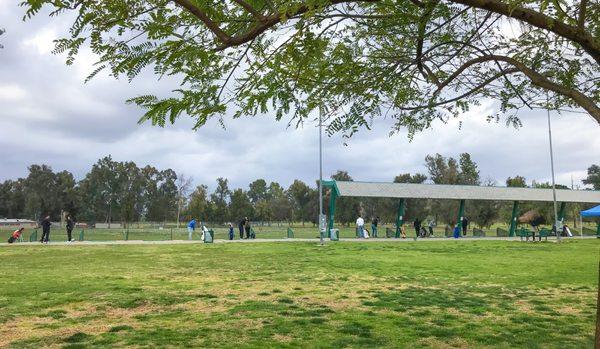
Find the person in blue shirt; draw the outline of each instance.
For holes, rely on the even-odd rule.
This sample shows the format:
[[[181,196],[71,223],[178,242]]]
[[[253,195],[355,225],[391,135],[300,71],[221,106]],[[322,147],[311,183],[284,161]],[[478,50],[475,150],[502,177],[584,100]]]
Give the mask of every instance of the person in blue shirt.
[[[192,240],[192,235],[195,230],[196,225],[196,221],[193,217],[192,219],[188,224],[187,229],[188,227],[188,239],[191,240]]]
[[[233,223],[229,223],[229,240],[233,240],[234,238],[234,228],[232,224]]]

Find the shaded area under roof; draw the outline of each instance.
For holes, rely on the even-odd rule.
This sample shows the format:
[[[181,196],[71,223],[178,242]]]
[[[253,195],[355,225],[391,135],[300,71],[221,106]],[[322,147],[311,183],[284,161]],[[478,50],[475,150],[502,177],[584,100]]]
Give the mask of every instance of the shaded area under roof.
[[[523,188],[482,186],[450,185],[424,184],[396,183],[358,182],[336,181],[340,196],[365,197],[408,198],[439,199],[491,200],[504,201],[553,201],[552,189]],[[584,190],[572,190],[556,189],[556,198],[558,202],[600,203],[600,191]]]

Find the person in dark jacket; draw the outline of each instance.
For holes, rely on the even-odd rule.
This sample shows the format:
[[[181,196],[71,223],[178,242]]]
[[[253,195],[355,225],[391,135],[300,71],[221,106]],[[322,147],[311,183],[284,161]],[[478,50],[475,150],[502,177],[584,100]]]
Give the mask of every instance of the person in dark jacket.
[[[467,218],[465,217],[463,217],[461,221],[462,231],[463,236],[466,236],[467,232],[467,230],[469,222]]]
[[[239,228],[240,239],[244,239],[244,233],[246,222],[248,221],[247,217],[244,217],[239,223],[238,229]]]
[[[378,216],[373,219],[371,227],[372,227],[372,236],[373,238],[377,238],[378,237],[377,233],[377,229],[379,221],[379,217]]]
[[[50,227],[51,227],[50,216],[48,215],[43,219],[41,223],[42,229],[42,237],[40,241],[42,243],[46,243],[46,245],[49,241]]]
[[[415,218],[414,222],[413,223],[414,229],[415,227],[416,239],[417,237],[418,239],[421,228],[421,220],[420,222],[419,218]]]
[[[72,238],[72,232],[74,228],[75,224],[74,220],[73,219],[69,214],[67,217],[66,223],[67,239],[68,237],[67,242],[71,242],[75,240],[73,239]]]

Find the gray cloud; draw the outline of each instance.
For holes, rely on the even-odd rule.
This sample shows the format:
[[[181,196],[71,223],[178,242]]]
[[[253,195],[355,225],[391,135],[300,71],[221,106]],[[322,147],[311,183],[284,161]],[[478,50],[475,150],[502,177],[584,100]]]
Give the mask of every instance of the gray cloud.
[[[68,28],[68,18],[56,20],[40,16],[26,23],[21,22],[22,10],[14,4],[0,1],[0,25],[8,30],[1,38],[4,48],[0,53],[0,180],[25,176],[29,165],[36,163],[47,163],[57,170],[70,170],[80,179],[98,158],[110,154],[117,160],[132,160],[141,165],[149,164],[161,168],[170,168],[194,177],[197,184],[204,183],[212,187],[217,177],[228,177],[233,187],[244,186],[256,178],[263,178],[287,185],[297,178],[313,184],[318,175],[318,134],[314,123],[308,122],[301,129],[287,128],[286,122],[276,122],[271,115],[234,120],[226,119],[225,131],[214,119],[197,132],[191,131],[192,121],[183,119],[175,125],[163,129],[136,123],[144,111],[124,103],[127,98],[144,93],[168,94],[177,84],[174,80],[157,81],[151,73],[145,73],[132,83],[101,76],[86,85],[82,81],[92,69],[93,57],[88,51],[72,66],[65,66],[64,57],[51,55],[52,39]],[[524,127],[518,130],[485,121],[485,116],[495,110],[494,102],[485,102],[482,107],[465,114],[460,128],[457,120],[435,124],[434,129],[418,134],[411,143],[404,133],[388,138],[391,120],[376,120],[371,131],[361,132],[344,146],[340,135],[324,139],[325,174],[329,175],[339,169],[348,170],[356,180],[373,181],[389,181],[397,174],[407,172],[425,172],[424,156],[436,153],[456,157],[463,152],[469,152],[478,163],[483,178],[492,177],[502,184],[507,176],[522,175],[529,180],[549,181],[550,175],[546,119],[543,111],[521,111]],[[576,113],[553,115],[556,169],[558,182],[570,185],[571,175],[579,186],[588,166],[600,162],[600,146],[599,127],[590,117]]]

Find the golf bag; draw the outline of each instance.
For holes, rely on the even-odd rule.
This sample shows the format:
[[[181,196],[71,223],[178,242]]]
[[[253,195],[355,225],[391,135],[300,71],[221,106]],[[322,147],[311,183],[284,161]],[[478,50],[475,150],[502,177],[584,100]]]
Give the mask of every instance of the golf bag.
[[[9,237],[8,242],[8,243],[12,243],[11,244],[18,240],[21,235],[21,231],[17,230],[18,231],[13,232],[13,234]]]

